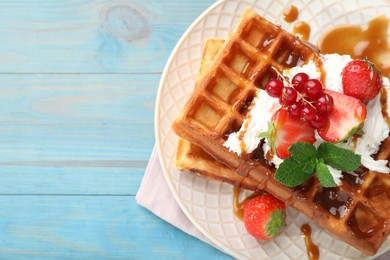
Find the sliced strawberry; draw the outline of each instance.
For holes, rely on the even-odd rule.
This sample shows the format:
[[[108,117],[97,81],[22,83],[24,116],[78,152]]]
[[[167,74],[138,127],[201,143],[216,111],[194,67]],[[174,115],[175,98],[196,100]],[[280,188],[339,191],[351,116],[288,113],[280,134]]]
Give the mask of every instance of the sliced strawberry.
[[[329,90],[324,91],[329,94],[333,98],[334,102],[332,110],[327,115],[328,119],[324,127],[318,129],[318,133],[324,141],[333,142],[339,142],[347,139],[360,130],[363,125],[364,121],[366,117],[366,107],[359,99],[337,92]]]
[[[314,129],[310,126],[308,122],[300,119],[289,114],[287,110],[281,108],[272,116],[271,122],[274,127],[273,132],[270,136],[271,142],[271,146],[276,154],[279,158],[284,159],[290,156],[288,149],[291,145],[297,142],[306,142],[313,143],[316,141],[315,136]]]
[[[276,236],[280,231],[286,224],[285,220],[286,216],[285,211],[285,204],[274,196],[270,194],[266,194],[248,200],[244,202],[243,206],[244,212],[244,223],[247,230],[251,235],[259,239],[264,240],[268,240]]]
[[[359,99],[363,102],[367,102],[374,98],[379,92],[382,86],[382,79],[381,74],[375,65],[367,60],[353,60],[346,65],[341,73],[343,89],[344,94],[352,96]]]

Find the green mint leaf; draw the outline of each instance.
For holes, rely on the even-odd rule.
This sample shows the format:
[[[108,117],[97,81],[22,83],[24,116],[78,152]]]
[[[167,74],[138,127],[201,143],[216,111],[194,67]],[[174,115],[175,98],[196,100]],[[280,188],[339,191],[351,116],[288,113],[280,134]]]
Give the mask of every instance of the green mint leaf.
[[[290,146],[289,151],[296,161],[301,162],[306,162],[314,158],[317,158],[318,154],[316,149],[315,146],[309,143],[305,142],[297,142]]]
[[[289,187],[294,187],[299,185],[303,183],[313,175],[313,173],[309,174],[304,173],[304,168],[306,164],[307,163],[302,163],[297,161],[291,156],[287,158],[279,165],[279,167],[275,174],[275,179],[281,183]]]
[[[323,159],[325,163],[331,166],[336,169],[347,172],[351,172],[360,166],[361,162],[361,156],[356,154],[349,150],[339,147],[332,143],[327,142],[321,144],[318,148],[319,157]]]
[[[313,174],[314,170],[315,172],[316,164],[316,159],[311,159],[310,161],[306,162],[303,169],[304,173],[309,174]]]
[[[324,162],[320,161],[319,161],[316,166],[316,169],[317,177],[320,183],[323,187],[333,187],[337,186],[335,182],[334,181],[333,177],[329,170],[327,165]]]

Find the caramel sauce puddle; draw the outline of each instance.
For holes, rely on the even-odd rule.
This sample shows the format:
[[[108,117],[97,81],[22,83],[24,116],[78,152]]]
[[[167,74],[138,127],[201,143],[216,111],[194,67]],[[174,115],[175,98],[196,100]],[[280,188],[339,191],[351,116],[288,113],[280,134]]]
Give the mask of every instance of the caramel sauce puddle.
[[[304,39],[305,41],[309,39],[311,28],[309,24],[303,21],[299,21],[295,23],[293,27],[293,34],[296,35],[298,34],[301,35],[303,41]]]
[[[291,5],[284,11],[283,16],[284,20],[289,23],[290,23],[296,20],[298,16],[299,12],[297,7],[293,5]]]
[[[354,59],[362,59],[367,57],[370,61],[374,62],[383,75],[390,78],[390,50],[388,42],[388,36],[387,32],[389,24],[389,20],[385,15],[381,15],[369,21],[367,28],[363,29],[361,26],[355,25],[343,25],[334,27],[322,35],[319,40],[317,45],[323,54],[328,54],[332,53],[349,54]]]
[[[302,40],[306,41],[309,39],[311,28],[309,24],[303,21],[297,21],[293,26],[293,34],[296,35],[300,35],[302,39]],[[291,23],[297,20],[299,13],[299,11],[297,7],[293,5],[289,5],[285,10],[283,14],[283,18],[286,22]]]

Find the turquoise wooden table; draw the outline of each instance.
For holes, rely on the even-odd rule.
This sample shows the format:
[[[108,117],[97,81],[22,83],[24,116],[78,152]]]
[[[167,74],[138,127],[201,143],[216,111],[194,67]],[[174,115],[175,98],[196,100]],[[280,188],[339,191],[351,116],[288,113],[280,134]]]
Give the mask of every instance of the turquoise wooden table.
[[[60,1],[40,0],[0,0],[0,231],[0,259],[198,259],[207,255],[212,259],[228,259],[226,255],[171,226],[137,204],[134,198],[137,191],[154,144],[154,105],[160,76],[171,51],[182,34],[195,18],[215,1],[209,0],[166,1],[124,0],[97,1],[77,0]]]

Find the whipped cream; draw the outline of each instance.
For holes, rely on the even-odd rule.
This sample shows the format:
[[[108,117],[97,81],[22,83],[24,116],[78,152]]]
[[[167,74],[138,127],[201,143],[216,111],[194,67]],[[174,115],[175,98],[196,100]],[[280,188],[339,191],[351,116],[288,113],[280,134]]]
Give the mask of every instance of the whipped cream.
[[[364,166],[371,170],[389,174],[390,170],[387,166],[387,160],[375,160],[370,156],[378,152],[381,143],[389,134],[389,126],[383,117],[381,108],[380,93],[377,97],[370,101],[366,106],[367,114],[363,128],[364,134],[360,137],[353,140],[350,138],[347,143],[338,143],[338,146],[352,150],[357,154],[361,155],[361,161]],[[268,123],[275,112],[281,107],[277,98],[270,97],[264,90],[259,90],[256,97],[253,102],[247,118],[238,132],[232,133],[224,144],[231,151],[236,153],[240,156],[244,148],[246,153],[250,153],[257,148],[261,140],[259,134],[268,130]],[[303,72],[307,74],[311,78],[320,80],[321,76],[321,71],[325,71],[326,75],[324,84],[324,88],[343,93],[341,77],[341,73],[346,64],[353,59],[348,55],[326,54],[321,56],[322,67],[321,70],[317,67],[314,61],[310,61],[306,64],[283,71],[283,76],[291,78],[298,73]],[[336,184],[340,183],[341,174],[338,170],[331,168],[331,172]],[[383,87],[389,97],[390,97],[390,79],[383,77]],[[277,168],[283,160],[279,158],[275,155],[271,161]],[[262,147],[265,155],[269,150],[267,139]],[[316,146],[325,141],[316,133]],[[387,113],[390,114],[390,98],[387,101]]]
[[[266,91],[259,89],[254,99],[252,104],[254,104],[250,109],[248,116],[244,121],[241,129],[237,132],[230,134],[224,145],[226,147],[231,151],[237,153],[240,157],[242,152],[242,148],[245,147],[245,152],[250,153],[257,148],[261,140],[262,139],[258,137],[259,133],[267,132],[268,128],[268,122],[270,122],[272,116],[281,106],[279,103],[278,99],[269,96]],[[240,145],[242,141],[246,145]]]

